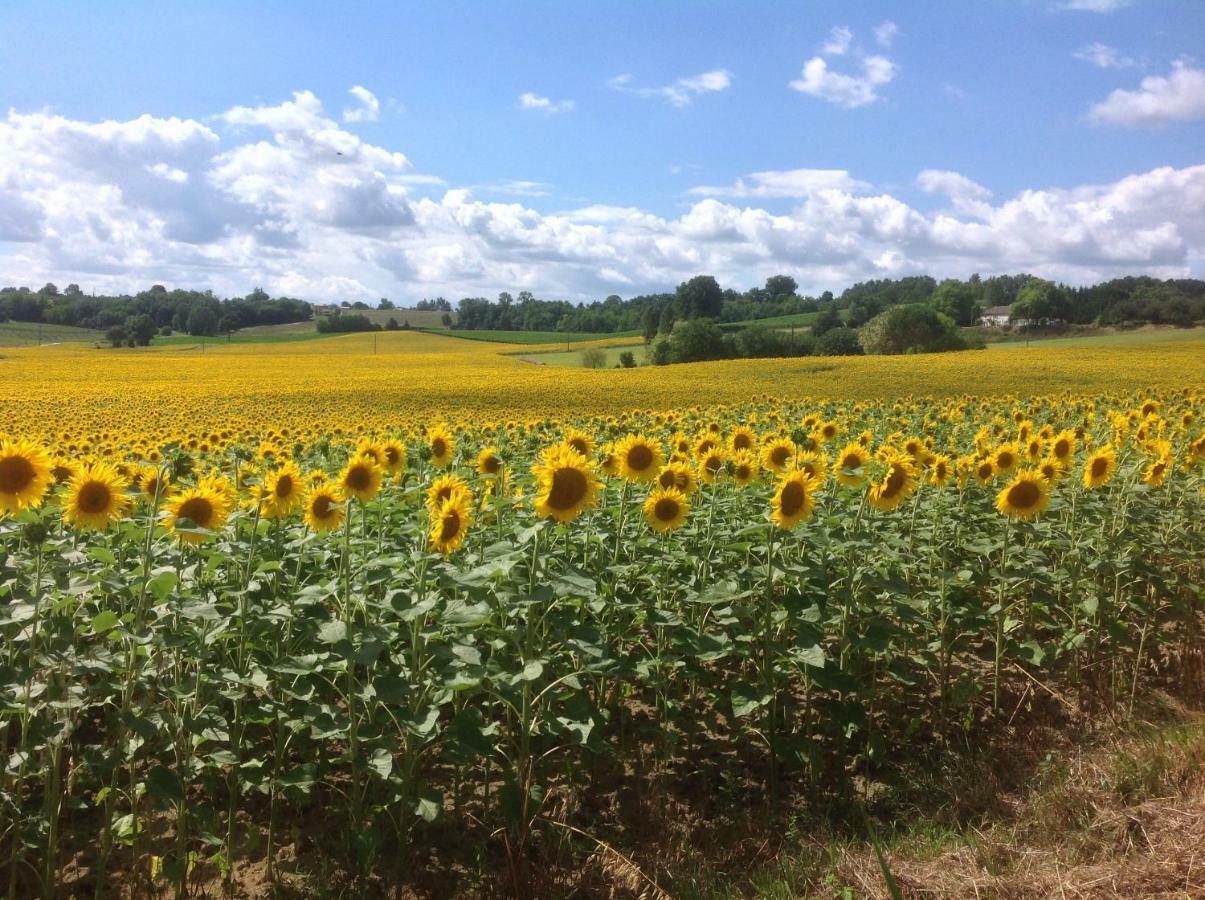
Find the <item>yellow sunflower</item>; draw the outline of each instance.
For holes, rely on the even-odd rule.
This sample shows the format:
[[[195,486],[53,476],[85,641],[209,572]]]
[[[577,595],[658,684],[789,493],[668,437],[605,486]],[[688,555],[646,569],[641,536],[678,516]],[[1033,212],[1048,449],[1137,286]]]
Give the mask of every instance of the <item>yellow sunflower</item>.
[[[383,478],[382,470],[371,457],[365,454],[358,454],[349,460],[339,476],[338,481],[342,494],[346,497],[351,497],[364,502],[372,500],[380,490]]]
[[[1063,430],[1052,440],[1050,447],[1050,455],[1062,464],[1069,464],[1076,452],[1077,442],[1075,432],[1071,430]]]
[[[446,474],[435,479],[427,489],[426,496],[426,506],[433,517],[444,504],[455,495],[462,494],[469,496],[471,502],[472,494],[468,486],[457,474]]]
[[[381,463],[386,473],[395,478],[399,477],[406,472],[407,464],[407,446],[399,440],[388,440],[381,447],[382,458]]]
[[[214,533],[222,528],[230,512],[232,505],[229,490],[217,478],[210,476],[202,479],[194,486],[178,490],[168,504],[167,526],[183,543],[198,544],[204,541],[208,535],[199,533],[190,529],[201,529]]]
[[[313,531],[321,533],[337,529],[343,524],[346,511],[337,487],[323,480],[312,486],[305,500],[305,522]]]
[[[848,487],[858,487],[865,483],[866,479],[863,469],[870,458],[870,454],[865,448],[861,441],[849,443],[838,455],[835,464],[837,482]]]
[[[1084,464],[1083,477],[1083,486],[1088,489],[1096,489],[1102,487],[1112,478],[1117,466],[1116,455],[1115,451],[1111,445],[1104,445],[1091,454]]]
[[[829,460],[822,454],[815,451],[803,451],[796,457],[794,463],[795,467],[817,481],[822,484],[827,480]]]
[[[616,446],[614,451],[618,462],[619,474],[628,481],[638,482],[653,481],[662,467],[663,454],[659,445],[640,434],[634,434],[622,439]]]
[[[996,474],[994,463],[989,457],[976,462],[973,471],[974,476],[980,485],[985,486],[991,482]]]
[[[445,468],[450,464],[454,455],[456,446],[455,438],[447,425],[439,424],[429,430],[427,437],[431,464],[439,468]]]
[[[0,513],[15,513],[27,508],[34,508],[40,505],[48,488],[53,480],[50,458],[42,448],[28,441],[6,441],[0,444]]]
[[[698,476],[703,483],[712,484],[722,474],[725,462],[725,455],[717,446],[709,451],[700,458],[698,469]]]
[[[1005,444],[996,448],[991,455],[994,473],[998,475],[1010,474],[1021,462],[1021,455],[1015,446],[1011,444]]]
[[[1151,461],[1144,471],[1142,480],[1148,487],[1155,488],[1162,486],[1165,482],[1173,466],[1173,460],[1169,453],[1162,453],[1151,460]]]
[[[476,464],[477,472],[482,476],[488,478],[497,478],[502,471],[503,461],[496,446],[487,446],[480,451],[477,457]]]
[[[695,475],[691,468],[682,462],[669,462],[661,471],[658,476],[657,482],[660,487],[667,489],[674,488],[686,495],[691,494],[697,487]]]
[[[447,556],[462,545],[472,522],[471,497],[463,493],[453,495],[441,503],[439,508],[432,518],[429,535],[431,546]]]
[[[929,482],[936,487],[944,487],[955,474],[954,463],[948,455],[942,454],[936,454],[929,468]]]
[[[295,463],[287,462],[265,475],[261,493],[261,515],[268,519],[286,518],[300,507],[304,499],[304,486],[301,472]]]
[[[750,428],[743,426],[739,426],[733,430],[729,440],[729,449],[734,452],[746,451],[752,450],[756,442],[756,437],[754,433]]]
[[[796,452],[795,444],[788,438],[777,438],[766,444],[762,452],[763,463],[766,468],[776,472],[781,472],[788,467]]]
[[[103,462],[97,462],[76,474],[68,483],[66,495],[63,500],[62,513],[64,521],[76,527],[87,530],[104,530],[127,514],[130,504],[130,499],[126,492],[129,485],[113,466]]]
[[[582,456],[589,458],[594,448],[594,442],[588,434],[578,429],[572,428],[567,428],[564,433],[563,442],[569,445]]]
[[[750,451],[738,451],[731,459],[733,480],[741,487],[745,487],[757,478],[759,468],[757,457]]]
[[[787,472],[780,477],[776,485],[775,493],[771,500],[771,518],[781,529],[790,530],[812,515],[815,507],[814,493],[820,486],[803,471],[795,470]]]
[[[891,454],[884,459],[885,471],[881,479],[870,486],[867,496],[867,501],[875,510],[888,511],[896,509],[916,490],[919,485],[914,464],[910,458],[901,454]]]
[[[665,488],[659,487],[650,494],[642,507],[647,522],[655,530],[661,533],[666,533],[677,529],[685,523],[691,507],[686,495],[675,488]]]
[[[1050,498],[1050,486],[1037,470],[1020,470],[1013,480],[998,493],[995,507],[1003,514],[1012,518],[1026,520],[1033,519],[1046,509]]]
[[[548,448],[542,453],[540,461],[531,468],[538,482],[538,489],[535,510],[540,517],[550,517],[562,523],[570,522],[596,502],[600,484],[593,465],[590,461],[568,445],[560,444]]]

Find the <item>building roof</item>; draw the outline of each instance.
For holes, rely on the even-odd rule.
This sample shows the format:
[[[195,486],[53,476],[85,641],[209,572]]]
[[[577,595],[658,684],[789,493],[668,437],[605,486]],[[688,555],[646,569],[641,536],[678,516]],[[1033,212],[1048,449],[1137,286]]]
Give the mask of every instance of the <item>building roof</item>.
[[[982,315],[987,316],[1005,316],[1010,315],[1010,307],[1006,305],[999,305],[988,308],[983,311]]]

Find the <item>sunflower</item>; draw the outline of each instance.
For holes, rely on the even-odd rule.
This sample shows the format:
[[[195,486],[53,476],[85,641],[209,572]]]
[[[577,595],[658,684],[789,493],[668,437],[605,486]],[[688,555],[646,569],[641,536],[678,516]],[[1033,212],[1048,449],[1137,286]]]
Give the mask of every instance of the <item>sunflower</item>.
[[[499,476],[503,467],[503,462],[497,448],[493,446],[487,446],[481,450],[477,456],[476,465],[477,472],[482,476],[491,479]]]
[[[71,460],[59,458],[52,463],[51,471],[55,484],[65,484],[71,480],[79,471],[79,466]]]
[[[315,532],[327,532],[337,529],[343,524],[346,513],[345,506],[339,493],[337,487],[323,480],[315,484],[310,490],[305,501],[305,523]]]
[[[755,445],[756,437],[753,431],[749,427],[741,426],[733,430],[729,442],[729,448],[734,452],[747,451],[752,449]]]
[[[994,463],[991,458],[984,458],[976,462],[973,469],[973,474],[977,481],[981,486],[985,486],[991,482],[996,474]]]
[[[650,494],[643,505],[643,509],[646,520],[653,529],[661,533],[665,533],[675,530],[685,523],[691,507],[688,499],[683,493],[675,488],[663,488],[659,487]]]
[[[835,421],[825,421],[820,424],[811,435],[819,443],[826,443],[837,437],[841,430]]]
[[[814,493],[819,487],[816,481],[801,470],[787,471],[778,480],[771,503],[771,519],[782,529],[789,530],[811,516],[815,507]]]
[[[698,487],[695,475],[691,468],[682,462],[669,462],[661,471],[658,476],[657,482],[660,487],[666,489],[674,488],[686,495],[690,494]]]
[[[698,477],[704,484],[713,484],[723,471],[725,460],[725,455],[717,446],[701,457],[698,468]]]
[[[881,479],[870,486],[867,496],[867,502],[875,509],[881,511],[895,510],[920,486],[912,459],[904,455],[890,454],[884,461],[886,468]]]
[[[386,473],[396,478],[404,474],[407,467],[407,446],[399,440],[388,440],[381,447],[382,465]]]
[[[455,439],[447,425],[439,424],[430,429],[427,435],[431,464],[439,468],[446,468],[450,463],[454,455],[456,446]]]
[[[778,438],[770,441],[763,449],[762,453],[763,463],[766,468],[776,472],[783,471],[788,467],[796,452],[795,444],[788,438]]]
[[[432,517],[429,535],[431,546],[447,556],[463,544],[468,530],[472,523],[471,495],[455,494],[442,502],[438,510]]]
[[[806,451],[799,454],[795,459],[795,468],[806,473],[810,477],[815,479],[822,484],[827,480],[829,461],[824,455],[815,451]]]
[[[161,501],[169,495],[171,487],[168,469],[152,466],[142,468],[139,478],[139,487],[144,496],[153,503]]]
[[[211,476],[201,479],[195,486],[177,491],[168,506],[167,526],[183,543],[200,544],[207,536],[191,529],[198,529],[213,532],[221,528],[229,515],[232,505],[228,490],[217,478]]]
[[[755,455],[748,451],[741,451],[734,454],[731,460],[732,466],[732,478],[739,486],[744,487],[751,483],[758,476],[758,461]]]
[[[338,483],[344,496],[354,498],[363,502],[371,501],[380,490],[383,478],[382,470],[369,455],[359,454],[350,459],[339,476]]]
[[[565,430],[562,441],[570,446],[582,456],[589,458],[594,448],[594,442],[588,434],[580,430],[573,428],[569,428]]]
[[[1150,462],[1143,474],[1143,481],[1148,487],[1155,488],[1163,485],[1172,468],[1173,460],[1169,453],[1161,453]]]
[[[1076,451],[1077,439],[1074,430],[1063,430],[1052,440],[1050,447],[1050,455],[1063,464],[1069,463]]]
[[[1020,470],[1013,480],[998,493],[995,507],[1003,514],[1012,518],[1027,520],[1035,518],[1047,507],[1050,497],[1050,487],[1039,471],[1031,470]]]
[[[942,487],[946,485],[955,473],[954,463],[948,455],[938,454],[934,458],[929,468],[929,482],[936,487]]]
[[[464,494],[468,496],[471,502],[472,494],[467,484],[458,476],[454,474],[446,474],[435,479],[427,489],[426,503],[429,513],[434,516],[446,501],[459,494]]]
[[[34,508],[41,504],[45,493],[53,480],[50,460],[45,451],[36,445],[27,441],[6,441],[0,444],[0,513],[15,513],[27,508]]]
[[[1066,471],[1059,459],[1052,455],[1047,457],[1038,465],[1037,470],[1050,487],[1055,484],[1064,476]]]
[[[861,442],[850,442],[839,454],[835,462],[836,476],[839,483],[848,487],[859,487],[865,482],[866,477],[862,470],[865,465],[870,459],[870,455]]]
[[[1100,488],[1110,480],[1117,467],[1116,454],[1111,445],[1105,445],[1094,452],[1085,462],[1083,473],[1083,484],[1085,488],[1092,489]]]
[[[286,518],[301,506],[304,498],[304,488],[301,472],[295,463],[287,462],[266,475],[260,492],[261,502],[261,515],[267,519]]]
[[[1002,475],[1012,472],[1020,463],[1020,453],[1013,444],[1004,444],[994,450],[991,457],[995,474]]]
[[[615,454],[618,462],[620,475],[628,481],[639,482],[654,480],[661,468],[663,457],[661,447],[640,433],[623,438],[615,447]]]
[[[69,481],[62,508],[63,520],[76,527],[87,530],[103,530],[126,515],[130,504],[130,499],[126,492],[128,484],[112,465],[102,462],[98,462],[79,472]]]
[[[540,461],[531,468],[538,482],[538,492],[534,507],[538,516],[552,518],[564,524],[573,520],[596,501],[600,484],[593,465],[590,461],[568,445],[560,444],[548,448],[542,453]]]

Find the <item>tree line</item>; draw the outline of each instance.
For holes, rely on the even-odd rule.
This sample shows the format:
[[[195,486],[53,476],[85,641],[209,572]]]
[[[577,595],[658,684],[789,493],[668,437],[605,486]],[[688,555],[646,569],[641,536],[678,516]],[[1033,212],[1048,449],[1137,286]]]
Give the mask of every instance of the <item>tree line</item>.
[[[60,291],[52,282],[37,291],[24,287],[0,287],[0,320],[72,326],[105,332],[113,342],[146,344],[157,334],[180,332],[195,336],[215,336],[258,325],[280,324],[312,320],[312,306],[304,300],[285,297],[272,298],[259,287],[243,297],[219,299],[210,291],[172,290],[158,284],[134,295],[103,296],[83,293],[75,283]]]

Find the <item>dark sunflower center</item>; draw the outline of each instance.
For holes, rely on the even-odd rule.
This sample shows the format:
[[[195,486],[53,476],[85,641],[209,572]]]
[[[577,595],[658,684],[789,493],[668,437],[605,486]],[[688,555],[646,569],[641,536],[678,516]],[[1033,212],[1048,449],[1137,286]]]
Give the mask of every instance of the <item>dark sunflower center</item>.
[[[678,517],[680,510],[679,502],[670,497],[663,497],[656,502],[654,509],[654,514],[658,521],[665,523],[671,522]]]
[[[294,480],[289,474],[282,474],[276,481],[274,492],[277,498],[286,499],[293,493],[294,485]]]
[[[311,505],[311,512],[315,519],[322,520],[329,518],[333,511],[331,498],[325,494],[321,494],[315,497]]]
[[[1006,470],[1012,467],[1014,460],[1012,454],[1008,452],[1003,452],[997,456],[997,465],[1001,470]]]
[[[586,456],[589,449],[585,440],[579,437],[575,437],[568,442],[571,447],[581,455]]]
[[[25,490],[33,481],[35,474],[32,464],[24,458],[19,456],[11,456],[0,460],[0,492],[15,494]]]
[[[635,471],[640,472],[647,470],[653,462],[653,453],[651,448],[642,444],[637,444],[631,448],[628,452],[627,460],[629,467]]]
[[[749,449],[752,443],[750,437],[747,435],[742,433],[736,435],[733,440],[733,445],[734,449],[741,450]]]
[[[365,466],[355,466],[348,471],[346,478],[346,486],[352,490],[361,491],[369,489],[371,485],[371,475],[369,469]]]
[[[447,444],[442,438],[436,438],[431,444],[431,451],[434,457],[441,458],[447,454]]]
[[[781,466],[785,464],[791,455],[790,449],[784,446],[777,446],[771,451],[770,458],[774,465]]]
[[[1108,461],[1102,457],[1098,457],[1093,460],[1091,464],[1091,474],[1093,478],[1098,478],[1102,477],[1106,474],[1108,467]]]
[[[906,482],[907,475],[903,467],[897,463],[893,463],[885,480],[883,488],[882,495],[886,497],[893,497],[902,490]]]
[[[496,474],[501,467],[501,460],[495,456],[489,456],[484,461],[483,467],[486,473],[491,474]]]
[[[581,502],[586,495],[588,484],[585,474],[575,468],[566,467],[555,470],[547,501],[549,506],[557,510],[567,510],[571,509]]]
[[[77,505],[80,512],[88,514],[100,513],[107,509],[112,495],[108,486],[98,481],[89,481],[80,488],[78,495]]]
[[[1055,443],[1053,450],[1055,456],[1061,459],[1067,456],[1070,452],[1070,445],[1068,441],[1063,438]]]
[[[853,470],[860,468],[861,464],[861,460],[859,456],[851,453],[842,458],[839,466],[842,468]]]
[[[395,465],[399,462],[400,454],[396,448],[386,448],[385,455],[390,465]]]
[[[177,517],[189,520],[199,527],[204,528],[208,527],[214,516],[214,509],[212,504],[206,497],[194,497],[185,501],[178,510]]]
[[[663,488],[674,488],[677,484],[677,477],[674,471],[667,469],[660,474],[658,478],[658,484]]]
[[[445,543],[453,539],[458,535],[461,525],[461,521],[460,514],[455,510],[447,510],[443,516],[441,522],[440,540]]]
[[[1030,509],[1038,503],[1041,493],[1037,485],[1029,481],[1023,481],[1010,488],[1007,498],[1010,504],[1017,509]]]
[[[791,481],[784,486],[780,494],[780,511],[785,516],[794,516],[803,508],[805,500],[805,493],[802,485],[797,481]]]

